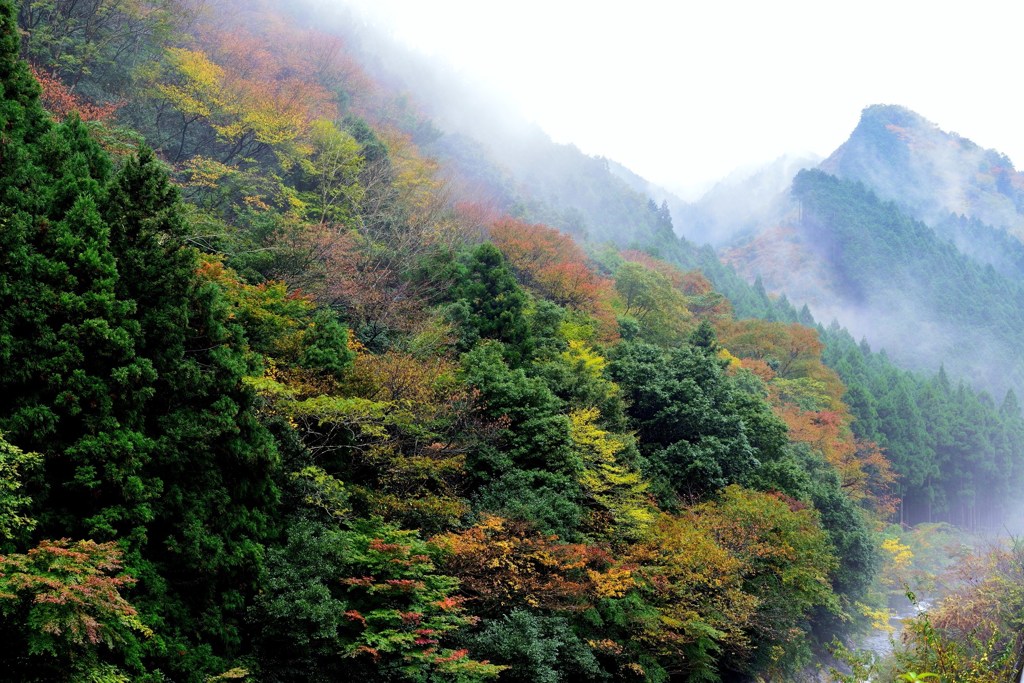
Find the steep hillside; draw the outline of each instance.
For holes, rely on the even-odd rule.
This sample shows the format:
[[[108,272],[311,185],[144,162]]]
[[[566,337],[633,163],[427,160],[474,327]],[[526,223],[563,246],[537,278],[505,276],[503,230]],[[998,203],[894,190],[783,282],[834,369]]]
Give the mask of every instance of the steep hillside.
[[[848,140],[819,166],[822,170],[845,179],[860,181],[873,190],[883,199],[896,202],[912,216],[929,224],[944,220],[951,214],[965,217],[1024,236],[1024,174],[1018,173],[1009,159],[995,150],[987,150],[956,134],[943,131],[920,115],[902,107],[887,105],[875,105],[865,109],[858,125]]]
[[[720,222],[713,222],[716,191],[700,202],[706,235],[724,234],[732,237],[719,247],[722,257],[749,281],[759,278],[769,292],[784,293],[794,302],[807,305],[818,320],[836,320],[907,366],[935,371],[943,364],[954,376],[998,394],[1010,387],[1022,388],[1016,342],[1024,248],[1014,233],[1020,226],[1023,180],[1005,157],[935,127],[921,116],[897,106],[869,106],[849,140],[821,164],[816,174],[800,173],[791,187],[754,204],[755,210],[719,212]]]
[[[815,328],[810,313],[741,280],[713,254],[674,236],[666,207],[621,186],[608,163],[559,146],[519,150],[533,180],[514,181],[466,127],[446,135],[410,94],[376,72],[330,21],[298,23],[271,0],[55,2],[0,4],[0,469],[0,638],[7,652],[0,680],[449,682],[785,680],[821,654],[825,644],[870,625],[887,603],[874,577],[897,559],[880,532],[888,520],[953,519],[971,527],[995,524],[1022,484],[1024,425],[1013,393],[999,405],[966,387],[903,373],[840,330]],[[889,213],[867,193],[820,174],[806,179],[798,225],[812,234],[824,216],[844,240],[859,216]],[[578,236],[604,224],[621,245],[581,240],[521,216],[544,210],[556,221],[590,212],[607,222],[566,226]],[[849,265],[874,275],[871,251]],[[533,182],[552,195],[531,199],[519,191]],[[894,235],[919,230],[892,219]]]
[[[488,90],[486,84],[469,82],[446,65],[409,50],[382,31],[363,23],[341,8],[333,19],[318,8],[317,25],[345,37],[347,47],[379,88],[396,96],[403,106],[428,118],[431,125],[407,130],[425,153],[439,160],[458,183],[482,201],[525,220],[550,224],[578,237],[597,242],[610,241],[622,246],[660,241],[673,237],[669,212],[660,206],[671,194],[664,191],[653,206],[643,180],[634,183],[617,173],[614,162],[585,154],[572,144],[556,144],[540,127],[523,119],[512,105]],[[300,4],[290,9],[303,21],[309,16]]]
[[[865,336],[888,349],[894,357],[912,366],[925,367],[938,360],[955,375],[1000,393],[1011,387],[1021,389],[1023,360],[1017,340],[1024,331],[1024,288],[1019,281],[1006,277],[960,253],[951,243],[943,241],[928,226],[905,216],[895,204],[883,202],[862,185],[838,179],[818,171],[800,173],[794,182],[793,195],[800,205],[799,231],[805,243],[813,246],[817,255],[828,263],[834,277],[838,306],[846,308],[859,318]]]
[[[889,513],[894,473],[880,452],[857,442],[838,378],[822,364],[816,332],[798,324],[741,322],[702,274],[674,268],[646,253],[607,246],[590,254],[564,233],[474,203],[423,150],[433,139],[431,120],[362,70],[337,36],[290,22],[268,2],[210,3],[197,15],[172,2],[163,34],[141,4],[35,3],[19,34],[12,2],[0,0],[0,121],[5,132],[0,177],[0,432],[0,637],[9,653],[0,680],[279,681],[575,681],[776,678],[807,663],[821,644],[861,623],[881,556],[872,528]],[[98,104],[71,90],[57,57],[30,48],[55,37],[79,37]],[[126,84],[111,54],[78,31],[97,22],[117,35],[142,36]],[[671,238],[662,243],[675,257],[713,261],[713,255]],[[36,74],[19,58],[19,36]]]

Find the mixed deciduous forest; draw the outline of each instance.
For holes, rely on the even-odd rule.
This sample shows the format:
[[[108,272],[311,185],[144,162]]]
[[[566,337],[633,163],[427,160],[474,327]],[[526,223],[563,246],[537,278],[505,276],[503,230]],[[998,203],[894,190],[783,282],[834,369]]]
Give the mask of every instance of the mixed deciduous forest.
[[[999,525],[1024,482],[1024,419],[1012,389],[998,401],[960,376],[907,371],[864,343],[724,267],[712,250],[676,237],[669,210],[632,189],[603,162],[554,145],[536,152],[561,179],[524,183],[475,145],[438,129],[407,93],[375,71],[345,33],[316,28],[272,2],[161,0],[0,0],[0,637],[5,653],[0,681],[329,681],[499,682],[796,680],[834,662],[838,681],[872,667],[843,644],[888,622],[888,608],[945,536]],[[949,681],[1003,682],[1015,668],[1024,597],[1019,545],[940,563],[963,577],[939,608],[909,622],[886,676],[932,671]],[[954,267],[993,316],[993,334],[1012,334],[1020,313],[1001,309],[1009,275],[960,265],[939,246],[922,249],[924,225],[897,217],[863,188],[814,171],[796,179],[808,225],[827,215],[832,239],[849,241],[843,267],[874,274],[873,256],[855,240],[873,226],[895,224],[926,274]],[[536,188],[569,182],[590,199],[574,206]]]

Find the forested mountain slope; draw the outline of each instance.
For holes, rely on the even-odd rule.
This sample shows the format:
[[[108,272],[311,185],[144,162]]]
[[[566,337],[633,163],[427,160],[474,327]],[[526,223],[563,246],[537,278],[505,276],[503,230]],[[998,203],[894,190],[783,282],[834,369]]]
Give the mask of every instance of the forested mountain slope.
[[[984,149],[971,141],[956,134],[943,131],[920,115],[902,107],[890,105],[875,105],[866,108],[850,138],[820,165],[821,170],[845,179],[859,181],[876,192],[882,199],[896,202],[912,216],[931,225],[944,220],[951,215],[966,217],[997,228],[1010,230],[1019,237],[1024,235],[1024,175],[1017,172],[1009,159],[995,150]]]
[[[967,257],[924,224],[908,218],[893,204],[885,204],[861,186],[817,172],[805,172],[795,179],[792,196],[801,204],[799,228],[803,241],[814,246],[820,257],[828,261],[835,280],[840,305],[877,318],[872,337],[903,362],[911,364],[919,354],[923,364],[940,360],[958,377],[968,377],[974,384],[1000,392],[1022,386],[1022,360],[1016,341],[1024,330],[1021,314],[1024,292],[1021,283]],[[914,338],[913,348],[900,343]]]
[[[352,54],[376,83],[401,95],[402,106],[410,105],[429,119],[429,124],[409,131],[424,153],[441,161],[459,185],[493,208],[530,222],[542,222],[586,240],[613,241],[622,246],[650,240],[671,229],[663,202],[672,199],[667,191],[650,207],[650,193],[621,176],[611,161],[585,154],[572,144],[556,144],[538,125],[522,120],[511,103],[505,102],[486,89],[486,83],[473,83],[444,64],[414,52],[389,37],[384,30],[362,22],[342,6],[333,15],[298,2],[290,11],[301,21],[309,21],[309,12],[316,13],[316,25],[326,26],[337,35],[343,36]]]
[[[723,247],[724,258],[748,279],[760,278],[768,292],[785,292],[794,302],[805,303],[819,320],[835,320],[884,349],[902,365],[934,372],[942,365],[953,376],[1000,397],[1009,387],[1020,392],[1022,379],[1018,349],[1021,265],[1024,249],[1015,235],[1018,175],[1005,158],[958,136],[942,132],[921,117],[897,106],[868,106],[854,134],[816,172],[799,174],[788,191],[778,196],[772,208],[742,223],[748,234]]]
[[[783,679],[809,663],[833,637],[864,628],[885,604],[872,578],[895,557],[882,546],[884,522],[898,515],[958,514],[969,525],[996,514],[976,499],[981,486],[993,507],[1013,491],[990,486],[994,461],[1011,487],[1020,475],[1024,428],[1012,394],[998,410],[985,396],[904,375],[835,330],[816,330],[808,314],[747,285],[706,250],[677,239],[661,209],[638,195],[609,193],[596,202],[619,202],[654,217],[635,250],[592,241],[584,247],[559,230],[510,214],[427,154],[432,123],[408,97],[370,76],[343,37],[295,22],[268,3],[29,3],[0,0],[0,248],[0,635],[8,651],[0,680],[161,681],[627,681]],[[983,439],[993,445],[971,470],[949,464]],[[859,380],[847,386],[822,360],[829,357]],[[914,422],[928,399],[942,420]],[[604,181],[599,168],[585,186],[600,196]],[[959,431],[982,421],[970,440]]]

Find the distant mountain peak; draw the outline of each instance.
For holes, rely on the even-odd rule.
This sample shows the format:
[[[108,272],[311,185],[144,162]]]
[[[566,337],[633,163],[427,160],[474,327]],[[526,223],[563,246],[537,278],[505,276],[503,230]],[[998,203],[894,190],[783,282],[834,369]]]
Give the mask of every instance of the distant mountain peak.
[[[866,107],[857,126],[848,140],[819,166],[823,170],[837,176],[862,182],[883,198],[897,202],[917,218],[931,224],[947,219],[951,214],[966,216],[996,227],[1008,229],[1019,236],[1024,235],[1024,176],[1016,171],[1008,157],[994,150],[988,150],[955,133],[944,131],[923,116],[902,106],[877,104]]]
[[[902,126],[925,126],[935,128],[939,127],[919,114],[901,105],[887,104],[874,104],[863,108],[861,116],[861,126],[868,122],[880,122]]]

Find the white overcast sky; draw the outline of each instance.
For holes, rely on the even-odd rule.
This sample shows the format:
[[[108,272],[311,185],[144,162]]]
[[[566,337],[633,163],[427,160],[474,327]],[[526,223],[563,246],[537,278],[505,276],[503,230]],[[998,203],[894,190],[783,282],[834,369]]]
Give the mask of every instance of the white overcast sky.
[[[825,156],[842,143],[853,129],[864,106],[876,103],[903,104],[944,128],[1005,153],[1019,166],[1024,163],[1024,84],[1021,80],[1024,3],[1004,1],[814,0],[702,1],[633,0],[621,2],[570,0],[346,0],[392,30],[395,37],[416,50],[443,59],[469,77],[482,79],[502,92],[558,142],[572,142],[586,153],[614,158],[649,179],[690,194],[739,167],[755,166],[786,154],[814,153]]]

